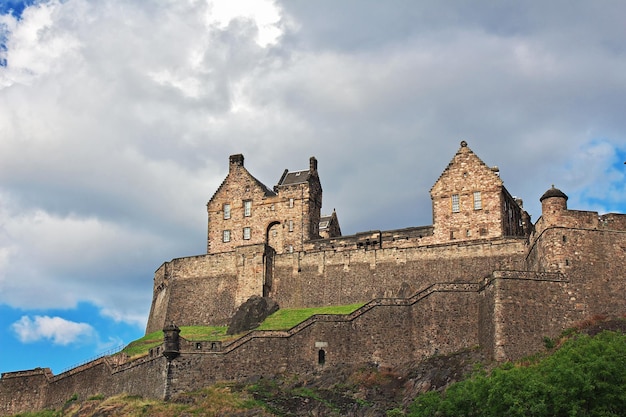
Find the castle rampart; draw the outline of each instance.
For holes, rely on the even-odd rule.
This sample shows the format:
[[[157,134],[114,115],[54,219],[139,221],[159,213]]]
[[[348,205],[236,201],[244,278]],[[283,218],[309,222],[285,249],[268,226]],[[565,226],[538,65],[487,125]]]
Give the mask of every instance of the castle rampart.
[[[252,295],[268,295],[276,300],[283,308],[348,304],[367,301],[373,298],[407,296],[434,283],[483,277],[498,269],[521,269],[527,241],[523,238],[505,238],[465,241],[456,241],[452,244],[446,244],[405,247],[402,233],[372,231],[355,236],[313,241],[309,243],[325,250],[276,254],[272,255],[271,270],[264,269],[264,245],[241,246],[237,251],[175,259],[162,265],[155,274],[153,307],[147,329],[147,334],[161,329],[168,323],[173,322],[179,325],[197,325],[202,324],[225,325],[239,304]],[[410,232],[418,233],[423,228],[416,228]],[[201,303],[197,300],[211,300],[211,303]]]
[[[309,171],[285,172],[272,192],[243,169],[243,155],[231,156],[231,172],[207,207],[210,219],[219,218],[207,238],[225,239],[224,227],[251,228],[252,238],[209,244],[207,254],[177,259],[164,263],[155,273],[153,298],[147,332],[185,325],[226,324],[239,305],[252,295],[271,296],[283,308],[368,303],[348,316],[319,315],[285,331],[253,331],[231,341],[196,341],[168,339],[168,345],[156,346],[144,357],[132,360],[119,355],[102,358],[56,376],[44,369],[3,374],[0,380],[0,416],[60,405],[75,394],[80,398],[126,393],[162,399],[221,380],[244,380],[252,376],[271,376],[283,373],[313,373],[339,364],[372,362],[387,367],[465,349],[480,349],[486,358],[500,361],[517,359],[543,349],[544,337],[556,337],[565,329],[596,315],[621,316],[626,312],[624,260],[626,256],[626,215],[568,210],[566,195],[553,187],[542,196],[542,215],[534,225],[520,203],[505,190],[495,168],[488,168],[464,143],[432,189],[434,225],[386,231],[370,231],[350,236],[315,236],[321,197],[316,159],[311,158]],[[245,216],[247,199],[253,200],[254,215]],[[335,212],[325,218],[335,221],[334,232],[340,233]],[[295,189],[301,191],[302,200],[286,196]],[[226,204],[240,212],[224,215]],[[302,225],[291,229],[289,219]]]

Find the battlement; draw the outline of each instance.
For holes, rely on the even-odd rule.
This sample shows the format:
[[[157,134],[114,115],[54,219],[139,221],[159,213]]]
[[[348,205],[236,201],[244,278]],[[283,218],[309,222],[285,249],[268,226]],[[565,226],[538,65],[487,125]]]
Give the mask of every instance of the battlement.
[[[148,355],[132,361],[122,355],[99,359],[54,377],[48,368],[2,374],[0,381],[0,416],[60,405],[74,393],[83,398],[96,394],[111,395],[125,393],[163,399],[221,380],[245,380],[250,377],[292,373],[311,374],[339,364],[377,363],[381,366],[394,366],[468,348],[479,348],[486,357],[497,361],[516,359],[542,350],[544,337],[553,337],[592,315],[621,316],[626,312],[626,267],[626,214],[568,210],[566,194],[552,186],[541,198],[542,214],[534,225],[518,200],[505,189],[497,169],[486,166],[464,142],[430,191],[433,209],[433,225],[384,231],[373,230],[342,237],[336,211],[329,216],[320,216],[322,191],[316,158],[310,158],[308,170],[284,171],[274,189],[267,188],[245,169],[243,155],[231,155],[228,175],[208,203],[207,253],[164,262],[155,272],[152,303],[146,332],[166,330],[166,343],[151,349]],[[226,325],[239,306],[251,296],[271,297],[282,309],[363,303],[363,307],[346,316],[316,315],[291,329],[271,332],[252,331],[232,341],[192,341],[179,338],[176,325]]]

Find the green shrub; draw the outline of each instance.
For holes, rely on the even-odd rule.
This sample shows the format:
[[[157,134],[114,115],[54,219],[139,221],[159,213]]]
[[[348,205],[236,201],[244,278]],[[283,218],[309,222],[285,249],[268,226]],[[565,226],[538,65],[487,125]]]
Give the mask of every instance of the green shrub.
[[[518,366],[508,363],[494,369],[490,376],[476,375],[469,379],[452,385],[443,393],[429,392],[416,398],[409,409],[409,416],[439,416],[443,417],[464,416],[500,416],[504,417],[527,416],[620,416],[626,408],[626,373],[624,367],[626,360],[626,335],[606,331],[594,337],[580,335],[567,341],[553,354],[534,364],[527,366]]]

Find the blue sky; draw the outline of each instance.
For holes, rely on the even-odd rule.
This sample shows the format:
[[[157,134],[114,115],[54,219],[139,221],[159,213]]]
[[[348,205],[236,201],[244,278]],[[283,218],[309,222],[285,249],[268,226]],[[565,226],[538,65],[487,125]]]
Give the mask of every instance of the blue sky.
[[[127,0],[85,0],[0,2],[0,287],[0,372],[49,366],[56,373],[143,336],[151,301],[153,272],[171,258],[201,254],[206,248],[206,203],[226,175],[229,154],[244,153],[246,167],[267,186],[275,185],[284,169],[307,169],[309,156],[317,156],[324,194],[323,213],[337,210],[343,234],[432,224],[429,190],[463,141],[489,165],[498,165],[507,189],[522,200],[535,221],[540,215],[539,197],[553,184],[568,195],[570,209],[625,213],[626,109],[626,2],[608,1],[601,7],[587,1],[465,2],[264,0],[151,2]]]

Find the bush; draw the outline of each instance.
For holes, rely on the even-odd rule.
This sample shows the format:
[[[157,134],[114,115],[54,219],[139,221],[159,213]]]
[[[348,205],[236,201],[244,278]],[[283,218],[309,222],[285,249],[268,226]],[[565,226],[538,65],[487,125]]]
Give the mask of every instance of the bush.
[[[506,364],[494,369],[489,377],[479,374],[467,380],[451,385],[444,393],[430,392],[416,398],[409,409],[409,416],[440,416],[444,417],[463,416],[547,416],[620,416],[626,408],[626,373],[624,367],[626,360],[626,335],[611,332],[603,332],[593,338],[585,335],[568,340],[552,355],[535,364],[523,367]]]

